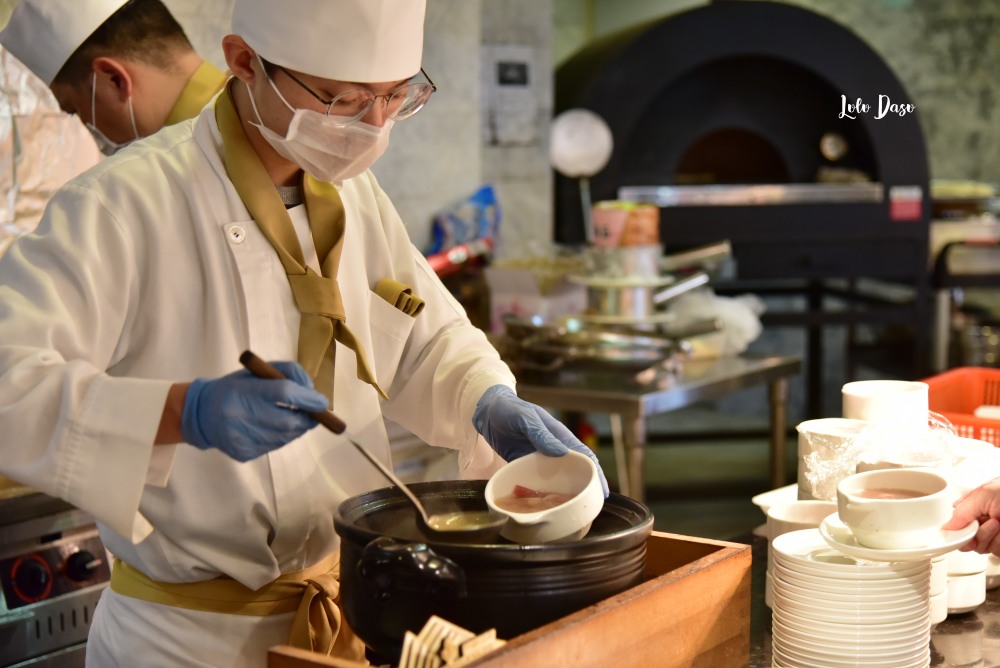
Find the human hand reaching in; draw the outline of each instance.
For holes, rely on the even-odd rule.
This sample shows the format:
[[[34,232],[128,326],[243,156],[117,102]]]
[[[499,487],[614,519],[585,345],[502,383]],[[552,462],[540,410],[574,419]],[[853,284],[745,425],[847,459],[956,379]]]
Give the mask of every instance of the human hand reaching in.
[[[946,531],[962,529],[974,520],[978,520],[980,525],[976,534],[960,551],[975,551],[982,554],[992,554],[1000,556],[1000,478],[996,478],[969,492],[956,502],[953,517],[941,528]]]

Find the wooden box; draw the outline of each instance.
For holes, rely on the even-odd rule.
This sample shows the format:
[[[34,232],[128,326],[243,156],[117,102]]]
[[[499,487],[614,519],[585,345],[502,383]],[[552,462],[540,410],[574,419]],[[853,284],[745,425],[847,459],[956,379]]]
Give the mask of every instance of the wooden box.
[[[653,531],[647,543],[647,580],[641,585],[508,641],[504,646],[466,665],[470,668],[550,668],[557,665],[578,668],[718,667],[738,668],[749,664],[751,546]],[[354,665],[318,657],[312,662],[306,653],[279,646],[270,651],[268,668],[305,668]]]

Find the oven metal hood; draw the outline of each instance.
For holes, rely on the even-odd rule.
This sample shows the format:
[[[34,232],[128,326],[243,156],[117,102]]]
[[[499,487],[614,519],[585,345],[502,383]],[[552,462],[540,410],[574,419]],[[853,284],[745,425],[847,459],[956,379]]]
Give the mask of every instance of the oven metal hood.
[[[880,203],[884,200],[884,189],[881,183],[865,183],[861,184],[763,184],[741,185],[673,186],[621,186],[616,197],[621,200],[652,203],[661,207],[682,206],[762,206],[787,204],[857,202]]]

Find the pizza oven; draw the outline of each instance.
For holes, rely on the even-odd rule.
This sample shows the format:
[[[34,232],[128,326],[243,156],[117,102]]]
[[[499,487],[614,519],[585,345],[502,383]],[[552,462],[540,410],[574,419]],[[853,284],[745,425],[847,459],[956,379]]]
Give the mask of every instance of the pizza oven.
[[[765,324],[805,326],[809,333],[807,364],[811,413],[818,413],[822,327],[870,322],[913,325],[927,322],[929,307],[927,259],[930,212],[927,151],[915,106],[888,65],[874,50],[847,28],[817,13],[786,4],[756,0],[723,0],[644,24],[594,42],[561,65],[556,75],[556,111],[580,107],[599,113],[613,130],[614,150],[608,165],[588,181],[592,200],[622,199],[652,202],[661,206],[661,240],[668,253],[728,239],[737,263],[738,282],[764,293],[769,286],[806,296],[804,310],[765,314]],[[556,240],[572,244],[585,239],[578,183],[556,174]],[[912,287],[912,300],[888,302],[860,294],[857,280],[865,277]],[[925,371],[930,348],[928,327],[914,327],[913,376]],[[830,307],[831,294],[842,306]]]

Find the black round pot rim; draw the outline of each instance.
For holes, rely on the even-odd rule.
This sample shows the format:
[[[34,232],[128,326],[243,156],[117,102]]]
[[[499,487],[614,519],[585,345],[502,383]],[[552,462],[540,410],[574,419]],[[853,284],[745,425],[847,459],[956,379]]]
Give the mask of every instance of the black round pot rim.
[[[571,559],[584,553],[590,556],[618,552],[638,540],[645,541],[652,528],[653,516],[649,508],[634,499],[611,492],[601,512],[610,514],[629,524],[624,529],[603,533],[590,533],[582,539],[567,542],[527,545],[512,543],[503,539],[485,544],[468,544],[430,539],[416,539],[411,536],[382,533],[355,525],[356,520],[388,508],[413,507],[399,489],[394,486],[371,491],[348,498],[339,505],[334,518],[335,531],[342,537],[363,545],[385,534],[402,542],[425,543],[430,547],[445,549],[449,555],[470,558],[481,557],[496,560],[537,561]],[[481,500],[482,508],[486,508],[484,495],[486,480],[453,480],[418,483],[407,485],[425,504],[436,499],[461,500],[472,506]]]

